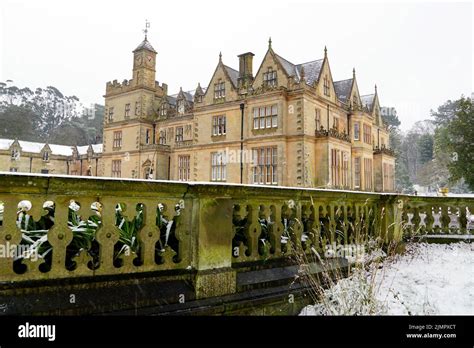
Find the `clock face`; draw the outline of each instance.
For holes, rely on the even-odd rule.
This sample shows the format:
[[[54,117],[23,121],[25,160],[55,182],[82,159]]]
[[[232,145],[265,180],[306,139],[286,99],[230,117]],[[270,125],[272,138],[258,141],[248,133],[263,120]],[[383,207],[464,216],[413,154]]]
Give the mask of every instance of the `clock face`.
[[[143,60],[142,56],[139,55],[135,57],[135,62],[137,66],[141,65],[142,63],[142,58]]]
[[[153,64],[153,57],[149,55],[146,57],[146,63],[148,66],[152,66]]]

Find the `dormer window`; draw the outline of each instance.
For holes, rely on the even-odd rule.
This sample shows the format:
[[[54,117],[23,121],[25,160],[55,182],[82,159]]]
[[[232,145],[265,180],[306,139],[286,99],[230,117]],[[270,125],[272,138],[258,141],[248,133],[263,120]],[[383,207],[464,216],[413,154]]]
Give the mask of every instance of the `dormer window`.
[[[167,104],[165,103],[161,105],[160,110],[160,116],[166,116],[167,114]]]
[[[324,95],[328,96],[329,98],[330,94],[329,79],[327,75],[325,75],[323,82]]]
[[[264,85],[268,86],[273,87],[277,86],[277,71],[273,70],[273,68],[269,67],[267,72],[264,73],[263,76]]]
[[[203,99],[203,96],[202,95],[198,95],[195,97],[195,101],[198,103],[201,103]]]
[[[20,154],[19,150],[15,149],[13,149],[11,155],[11,159],[14,160],[18,160],[20,158]]]
[[[43,161],[49,161],[49,152],[47,151],[46,150],[43,154]]]
[[[225,82],[223,82],[219,80],[215,85],[214,83],[214,99],[220,99],[225,98]]]
[[[183,99],[179,100],[178,99],[177,106],[177,110],[179,115],[183,115],[185,112],[185,104]]]
[[[354,95],[353,98],[353,108],[357,108],[358,107],[357,96],[358,95]]]

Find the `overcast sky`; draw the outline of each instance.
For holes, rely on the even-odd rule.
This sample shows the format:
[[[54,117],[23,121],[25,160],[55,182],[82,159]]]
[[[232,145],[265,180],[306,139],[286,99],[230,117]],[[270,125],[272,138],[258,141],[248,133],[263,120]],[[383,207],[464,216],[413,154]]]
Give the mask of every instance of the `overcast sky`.
[[[106,81],[131,79],[132,51],[142,40],[145,18],[151,22],[149,40],[158,52],[157,65],[157,80],[168,84],[170,94],[177,92],[181,86],[186,90],[194,89],[199,82],[206,87],[218,61],[218,53],[222,51],[224,63],[238,69],[237,55],[249,51],[255,53],[253,69],[255,74],[267,48],[270,35],[276,52],[293,63],[300,63],[321,58],[326,44],[334,80],[350,78],[354,66],[361,95],[372,93],[376,83],[382,106],[396,106],[404,130],[410,128],[414,122],[428,118],[430,109],[435,108],[446,100],[472,94],[473,88],[473,3],[409,2],[380,3],[295,1],[286,0],[192,1],[143,1],[139,0],[109,1],[0,0],[0,81],[11,80],[18,86],[38,87],[55,86],[68,95],[77,95],[84,103],[103,102]]]

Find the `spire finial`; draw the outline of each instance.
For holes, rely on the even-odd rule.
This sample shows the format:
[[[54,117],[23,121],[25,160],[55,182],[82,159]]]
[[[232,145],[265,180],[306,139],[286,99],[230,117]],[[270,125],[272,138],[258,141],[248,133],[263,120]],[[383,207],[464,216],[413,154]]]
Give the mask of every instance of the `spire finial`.
[[[269,49],[272,48],[272,40],[270,36],[268,42],[268,47]]]
[[[355,74],[356,76],[355,71],[355,66],[353,69],[353,77],[355,80]]]
[[[145,22],[145,29],[143,31],[145,35],[145,40],[147,40],[147,38],[148,28],[150,27],[150,23],[147,19]]]
[[[377,85],[375,83],[375,92],[377,95]]]
[[[220,51],[219,56],[219,60],[221,63],[222,59],[222,54]]]
[[[326,59],[327,56],[327,48],[325,45],[324,50],[324,55]]]

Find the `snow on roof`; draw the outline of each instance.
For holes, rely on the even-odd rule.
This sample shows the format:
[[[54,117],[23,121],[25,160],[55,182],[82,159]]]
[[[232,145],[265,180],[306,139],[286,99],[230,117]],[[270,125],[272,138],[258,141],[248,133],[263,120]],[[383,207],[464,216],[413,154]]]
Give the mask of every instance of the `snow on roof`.
[[[229,75],[231,82],[232,83],[234,87],[236,87],[238,83],[239,72],[236,70],[228,66],[224,65],[224,67],[226,70],[228,75]]]
[[[68,156],[72,156],[73,152],[73,146],[58,145],[52,144],[48,144],[51,150],[51,153],[55,155]]]
[[[47,145],[45,143],[22,141],[21,140],[17,142],[19,142],[22,152],[36,153],[40,153],[42,149]],[[49,148],[50,148],[53,155],[68,156],[72,156],[74,147],[75,146],[52,144],[48,144]],[[0,150],[8,150],[14,142],[16,140],[8,139],[0,139]],[[94,153],[102,153],[103,144],[93,144],[92,146]],[[80,155],[86,154],[89,147],[88,145],[84,146],[77,146],[78,151]]]
[[[319,77],[324,59],[320,59],[296,65],[292,63],[275,53],[276,58],[277,58],[288,76],[295,76],[299,82],[301,76],[301,72],[302,66],[304,69],[304,74],[307,84],[311,85],[319,79]]]
[[[8,139],[0,139],[0,150],[8,150],[13,142],[14,142],[14,140]]]
[[[86,155],[89,148],[89,146],[87,145],[83,146],[77,146],[77,148],[79,155]]]
[[[30,142],[24,141],[19,141],[20,147],[21,145],[21,150],[24,152],[36,153],[40,153],[43,148],[45,145],[45,143]]]
[[[103,151],[103,144],[92,144],[92,146],[94,153],[102,153]]]

